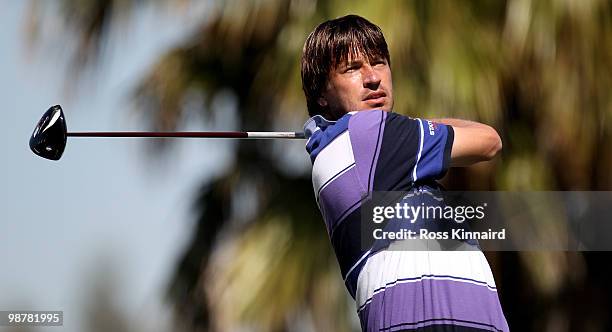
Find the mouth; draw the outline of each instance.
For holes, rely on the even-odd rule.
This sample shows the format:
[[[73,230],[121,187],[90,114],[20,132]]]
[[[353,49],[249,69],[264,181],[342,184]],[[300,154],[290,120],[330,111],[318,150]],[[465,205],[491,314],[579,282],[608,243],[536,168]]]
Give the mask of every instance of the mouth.
[[[383,106],[386,100],[386,93],[382,92],[374,92],[369,94],[362,100],[366,103],[373,106]]]

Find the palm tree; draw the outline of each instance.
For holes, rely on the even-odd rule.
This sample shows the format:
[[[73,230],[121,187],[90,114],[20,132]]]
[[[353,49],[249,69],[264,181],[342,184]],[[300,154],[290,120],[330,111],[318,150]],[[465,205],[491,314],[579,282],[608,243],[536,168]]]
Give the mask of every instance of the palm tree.
[[[163,55],[133,93],[140,108],[149,110],[153,129],[170,130],[177,128],[185,98],[195,92],[208,101],[202,112],[213,116],[212,100],[228,92],[236,99],[237,127],[262,130],[296,126],[296,118],[304,119],[306,112],[300,87],[299,58],[304,37],[321,20],[350,13],[360,14],[381,25],[391,48],[397,112],[427,117],[452,116],[479,120],[494,125],[502,134],[505,149],[501,160],[451,172],[445,182],[450,188],[489,190],[550,190],[605,189],[612,187],[612,155],[605,149],[611,141],[612,98],[608,92],[612,74],[612,4],[605,1],[454,1],[368,2],[297,0],[239,1],[215,2],[197,30],[185,42]],[[231,330],[244,325],[267,331],[287,331],[299,313],[308,313],[318,330],[350,330],[348,318],[353,313],[338,274],[336,264],[313,201],[307,168],[288,169],[282,160],[295,146],[270,146],[252,142],[238,142],[234,148],[234,163],[220,176],[203,184],[195,203],[200,215],[190,244],[179,264],[168,292],[181,318],[191,330]],[[566,330],[588,323],[592,330],[603,330],[611,324],[605,313],[587,312],[566,300],[568,296],[594,301],[605,307],[605,297],[591,291],[598,288],[610,290],[598,269],[607,256],[588,253],[525,252],[488,254],[501,287],[501,296],[511,327],[518,330],[539,330],[551,327],[560,315],[567,318]],[[89,1],[63,0],[58,7],[78,42],[73,62],[79,70],[94,62],[110,26],[128,15],[143,2],[126,0]],[[245,197],[254,201],[248,214],[232,213]],[[40,22],[41,3],[32,1],[32,22]]]

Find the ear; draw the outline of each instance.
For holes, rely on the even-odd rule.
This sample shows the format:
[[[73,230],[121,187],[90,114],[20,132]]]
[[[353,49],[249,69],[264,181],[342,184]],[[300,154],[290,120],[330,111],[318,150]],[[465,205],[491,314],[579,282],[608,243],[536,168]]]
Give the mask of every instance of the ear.
[[[328,102],[325,98],[325,97],[322,96],[317,99],[317,104],[318,102],[319,106],[324,107],[328,106]]]

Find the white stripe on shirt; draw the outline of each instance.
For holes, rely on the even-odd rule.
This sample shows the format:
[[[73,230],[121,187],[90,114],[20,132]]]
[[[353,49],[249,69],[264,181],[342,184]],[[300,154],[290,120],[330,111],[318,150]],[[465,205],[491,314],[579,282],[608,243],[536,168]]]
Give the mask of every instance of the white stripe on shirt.
[[[430,279],[454,280],[460,282],[476,283],[485,286],[491,290],[496,291],[494,278],[488,263],[483,253],[477,250],[469,251],[394,251],[386,250],[377,253],[369,258],[363,267],[358,278],[356,294],[356,303],[358,309],[374,296],[375,291],[400,279],[416,278],[433,275]]]
[[[323,149],[317,156],[314,162],[312,172],[312,178],[315,195],[318,194],[322,186],[349,166],[355,163],[348,130],[337,137]]]
[[[420,127],[420,141],[418,153],[413,172],[413,182],[417,182],[417,168],[420,160],[424,142],[424,130],[423,125],[421,119],[415,119],[419,121]]]

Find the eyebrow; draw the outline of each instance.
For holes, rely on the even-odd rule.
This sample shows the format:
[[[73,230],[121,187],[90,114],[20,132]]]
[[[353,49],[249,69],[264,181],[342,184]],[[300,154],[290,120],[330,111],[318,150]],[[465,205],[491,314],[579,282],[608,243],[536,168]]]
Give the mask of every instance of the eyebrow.
[[[345,62],[345,66],[350,66],[358,64],[363,64],[364,61],[361,59],[357,59],[355,60],[347,61]]]

